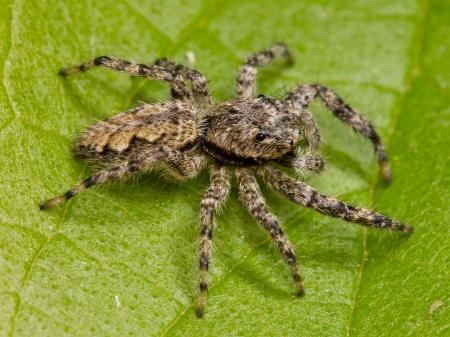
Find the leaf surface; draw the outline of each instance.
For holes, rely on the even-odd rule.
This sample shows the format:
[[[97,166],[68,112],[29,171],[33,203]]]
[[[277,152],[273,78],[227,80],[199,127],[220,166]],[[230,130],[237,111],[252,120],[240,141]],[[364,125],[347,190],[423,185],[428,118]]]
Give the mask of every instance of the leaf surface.
[[[450,330],[448,302],[449,228],[449,166],[450,64],[450,5],[445,1],[250,1],[148,1],[126,0],[119,2],[62,1],[56,2],[2,0],[0,16],[0,161],[1,188],[0,209],[0,335],[5,336],[222,336],[449,336]],[[186,51],[194,51],[197,68],[208,77],[216,102],[233,96],[234,77],[240,64],[249,54],[275,41],[285,41],[296,54],[297,63],[287,69],[281,61],[261,70],[257,91],[276,96],[302,82],[320,82],[336,89],[343,97],[371,120],[387,144],[393,168],[393,184],[387,188],[378,181],[376,163],[369,143],[355,135],[316,103],[312,108],[322,130],[328,171],[310,182],[324,193],[335,195],[353,204],[369,206],[413,225],[416,231],[409,239],[393,233],[366,229],[323,216],[299,207],[263,187],[272,211],[277,214],[296,249],[308,294],[303,299],[295,298],[289,273],[272,244],[237,200],[236,188],[218,218],[207,310],[204,320],[195,319],[194,306],[197,293],[198,214],[201,197],[209,179],[205,171],[196,179],[180,185],[162,180],[156,173],[144,176],[136,183],[115,184],[84,193],[66,205],[46,213],[38,211],[38,201],[62,192],[90,173],[87,166],[73,158],[70,151],[74,139],[86,126],[145,101],[168,99],[167,85],[138,79],[100,69],[66,80],[56,76],[59,68],[100,55],[111,55],[146,63],[164,55],[184,63]]]

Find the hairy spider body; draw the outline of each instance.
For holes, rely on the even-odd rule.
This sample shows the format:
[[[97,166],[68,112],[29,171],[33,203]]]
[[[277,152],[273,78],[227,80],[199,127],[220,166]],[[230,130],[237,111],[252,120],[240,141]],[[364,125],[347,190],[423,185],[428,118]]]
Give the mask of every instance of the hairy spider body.
[[[290,268],[299,295],[304,295],[304,290],[294,250],[275,216],[270,213],[254,174],[260,176],[274,189],[294,202],[327,215],[371,227],[395,230],[408,233],[412,232],[412,227],[373,211],[348,205],[334,198],[323,195],[307,184],[296,180],[273,166],[275,164],[301,171],[321,172],[324,168],[324,161],[320,155],[320,133],[307,106],[318,96],[334,115],[371,141],[377,156],[384,179],[390,181],[389,164],[380,138],[370,123],[328,88],[318,84],[302,84],[281,99],[268,98],[262,95],[255,98],[257,67],[268,64],[275,57],[284,56],[292,63],[292,55],[284,44],[277,43],[264,50],[254,54],[241,66],[236,83],[236,98],[217,104],[213,103],[205,77],[200,72],[162,58],[150,65],[139,64],[106,56],[99,57],[91,61],[62,70],[60,74],[64,76],[86,71],[94,66],[101,66],[133,75],[166,81],[170,84],[172,100],[163,103],[145,104],[95,124],[82,134],[75,148],[77,154],[100,167],[94,175],[86,179],[64,194],[50,199],[39,206],[44,209],[58,205],[90,187],[157,168],[162,169],[175,178],[181,180],[195,177],[202,168],[210,166],[211,182],[201,202],[201,232],[199,264],[200,276],[197,314],[200,318],[204,312],[208,282],[208,271],[212,253],[212,235],[214,227],[214,213],[229,193],[232,170],[238,182],[241,200],[263,229],[267,231]],[[187,87],[186,82],[190,82],[191,92]]]

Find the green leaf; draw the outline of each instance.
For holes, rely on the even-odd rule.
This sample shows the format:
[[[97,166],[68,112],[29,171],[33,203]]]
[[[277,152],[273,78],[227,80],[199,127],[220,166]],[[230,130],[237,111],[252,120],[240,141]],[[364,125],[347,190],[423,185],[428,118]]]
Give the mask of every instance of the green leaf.
[[[124,0],[120,2],[2,0],[0,16],[0,173],[2,177],[0,207],[0,336],[256,336],[450,336],[448,292],[449,241],[448,225],[450,78],[450,4],[446,1],[326,1],[148,1]],[[198,212],[201,196],[209,180],[207,172],[182,185],[164,181],[156,173],[145,176],[136,183],[117,184],[84,193],[58,209],[40,213],[37,202],[66,190],[89,173],[89,167],[73,158],[70,149],[78,133],[96,121],[134,106],[139,100],[152,101],[169,98],[166,84],[145,81],[100,69],[66,80],[56,76],[61,67],[101,55],[112,55],[147,63],[163,55],[185,63],[185,52],[194,51],[198,68],[208,77],[216,101],[231,97],[236,70],[245,57],[275,41],[285,41],[295,53],[298,63],[286,69],[281,61],[261,71],[258,91],[277,95],[301,82],[321,82],[336,89],[346,100],[371,119],[386,141],[393,168],[393,184],[387,188],[378,182],[376,163],[369,143],[351,132],[317,104],[312,108],[322,129],[329,170],[310,182],[324,193],[332,194],[354,204],[369,206],[415,226],[416,232],[409,238],[393,233],[366,229],[323,216],[300,207],[263,188],[273,212],[278,215],[296,249],[307,289],[305,298],[295,298],[290,273],[271,243],[238,201],[235,187],[218,223],[214,238],[215,247],[206,315],[201,321],[193,315],[197,291]]]

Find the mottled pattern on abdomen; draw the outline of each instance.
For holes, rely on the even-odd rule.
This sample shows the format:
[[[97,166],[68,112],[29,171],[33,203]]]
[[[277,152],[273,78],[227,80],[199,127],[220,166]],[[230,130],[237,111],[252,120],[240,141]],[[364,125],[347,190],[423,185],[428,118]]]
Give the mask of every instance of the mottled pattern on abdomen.
[[[175,150],[186,148],[194,144],[197,139],[197,124],[195,118],[195,108],[188,102],[175,101],[165,103],[147,104],[117,115],[93,125],[82,134],[76,146],[76,152],[81,156],[99,161],[104,160],[109,162],[116,159],[120,160],[135,152],[132,147],[168,147]]]

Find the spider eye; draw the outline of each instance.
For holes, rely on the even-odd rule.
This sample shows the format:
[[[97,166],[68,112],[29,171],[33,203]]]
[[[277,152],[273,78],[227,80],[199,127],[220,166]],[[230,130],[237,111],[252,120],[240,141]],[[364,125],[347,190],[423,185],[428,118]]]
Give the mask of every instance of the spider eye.
[[[256,140],[259,141],[263,141],[267,136],[266,134],[262,133],[258,133],[256,136]]]

